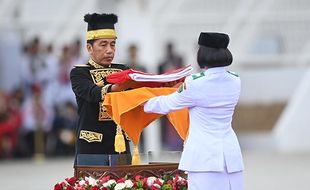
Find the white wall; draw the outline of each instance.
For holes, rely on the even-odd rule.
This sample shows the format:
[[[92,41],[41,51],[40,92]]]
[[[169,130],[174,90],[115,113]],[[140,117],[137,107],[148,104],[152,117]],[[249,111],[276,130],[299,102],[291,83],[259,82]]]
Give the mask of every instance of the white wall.
[[[248,104],[261,104],[280,103],[284,103],[290,100],[290,99],[295,92],[299,83],[306,72],[306,68],[290,67],[282,67],[260,68],[236,68],[232,67],[231,70],[237,72],[241,79],[242,90],[241,91],[240,102]],[[239,62],[234,62],[233,64],[237,65]]]

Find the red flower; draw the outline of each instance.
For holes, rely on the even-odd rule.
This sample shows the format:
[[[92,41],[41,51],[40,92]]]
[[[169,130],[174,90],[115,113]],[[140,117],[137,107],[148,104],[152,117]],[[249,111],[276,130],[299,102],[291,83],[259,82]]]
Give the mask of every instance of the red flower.
[[[73,187],[69,186],[65,189],[68,190],[75,190]]]
[[[153,185],[151,185],[150,190],[158,190],[158,188]]]
[[[62,190],[63,189],[61,185],[57,183],[54,187],[54,190]]]
[[[70,179],[66,178],[65,180],[72,186],[74,186],[74,185],[77,180],[77,178],[73,177],[69,178]]]
[[[137,186],[137,182],[135,181],[133,181],[133,188],[136,188]]]
[[[176,175],[174,181],[178,181],[179,177],[180,176]]]
[[[90,189],[93,190],[99,190],[101,189],[97,186],[94,186]]]
[[[109,180],[110,178],[110,176],[105,176],[107,177],[102,177],[100,180],[100,181],[102,184]]]
[[[138,176],[134,176],[135,180],[129,179],[132,183],[133,184],[132,188],[137,189],[141,189],[158,190],[162,189],[171,190],[182,190],[187,189],[187,184],[188,184],[187,180],[177,175],[173,176],[164,176],[164,178],[157,178],[153,177],[154,182],[155,183],[150,186],[147,185],[148,178],[137,175]],[[97,180],[100,182],[96,185],[91,185],[88,183],[90,182],[85,179],[83,179],[83,185],[78,184],[82,179],[76,179],[75,177],[67,178],[63,181],[54,185],[54,190],[105,190],[109,190],[109,188],[107,187],[103,187],[103,184],[107,182],[110,178],[108,175],[107,177],[103,177]],[[119,178],[121,179],[116,179],[117,183],[123,183],[126,181],[125,178]]]
[[[123,178],[121,178],[117,180],[117,183],[124,183],[125,181],[125,179]]]
[[[143,188],[146,189],[148,187],[147,182],[147,178],[143,178],[142,183],[143,181]]]
[[[156,178],[155,182],[153,182],[159,185],[162,185],[162,182],[158,179],[160,178]]]
[[[136,182],[137,181],[141,179],[141,177],[142,176],[138,175],[136,176],[135,177]]]

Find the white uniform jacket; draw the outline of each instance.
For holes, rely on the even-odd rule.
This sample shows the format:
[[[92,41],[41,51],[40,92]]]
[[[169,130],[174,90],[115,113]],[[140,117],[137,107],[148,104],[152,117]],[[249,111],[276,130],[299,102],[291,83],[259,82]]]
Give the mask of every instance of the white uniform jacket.
[[[144,106],[144,111],[163,114],[187,107],[189,108],[190,123],[189,132],[184,148],[180,162],[179,169],[186,171],[197,172],[202,172],[215,171],[222,172],[224,169],[224,161],[226,164],[228,173],[242,171],[244,167],[240,147],[236,135],[231,126],[232,118],[234,110],[239,98],[240,92],[240,80],[238,76],[232,73],[226,71],[224,67],[208,68],[203,72],[187,77],[185,81],[178,91],[170,95],[156,97],[149,100]]]

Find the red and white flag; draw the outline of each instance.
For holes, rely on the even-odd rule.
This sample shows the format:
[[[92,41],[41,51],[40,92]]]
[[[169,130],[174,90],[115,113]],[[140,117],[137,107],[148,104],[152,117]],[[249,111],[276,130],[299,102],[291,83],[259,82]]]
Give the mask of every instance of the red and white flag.
[[[168,82],[183,82],[185,78],[186,77],[192,74],[193,69],[189,64],[189,66],[175,70],[162,74],[158,75],[158,74],[145,73],[140,71],[138,71],[131,69],[125,70],[121,72],[115,73],[108,76],[107,75],[107,80],[109,83],[116,84],[121,84],[125,83],[129,81],[135,81],[139,83],[138,87],[158,87]]]

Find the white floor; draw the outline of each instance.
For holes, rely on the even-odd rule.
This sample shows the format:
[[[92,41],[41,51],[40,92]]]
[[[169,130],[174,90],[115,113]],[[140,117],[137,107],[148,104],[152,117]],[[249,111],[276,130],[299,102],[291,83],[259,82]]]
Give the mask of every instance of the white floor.
[[[73,158],[61,158],[63,159],[41,160],[38,161],[34,160],[25,160],[3,161],[0,162],[0,189],[15,190],[25,189],[26,190],[53,190],[54,184],[63,180],[67,177],[73,176]]]
[[[244,154],[246,171],[245,169],[245,189],[248,190],[310,190],[310,154],[280,154],[272,152],[246,152]]]
[[[269,151],[246,151],[244,154],[245,165],[246,169],[244,174],[245,180],[245,190],[251,190],[310,190],[310,154],[281,154]],[[15,190],[23,189],[28,190],[32,190],[53,189],[54,183],[61,181],[65,178],[73,175],[73,167],[72,169],[73,158],[64,158],[60,159],[56,159],[39,161],[30,160],[8,161],[0,161],[0,189]]]

